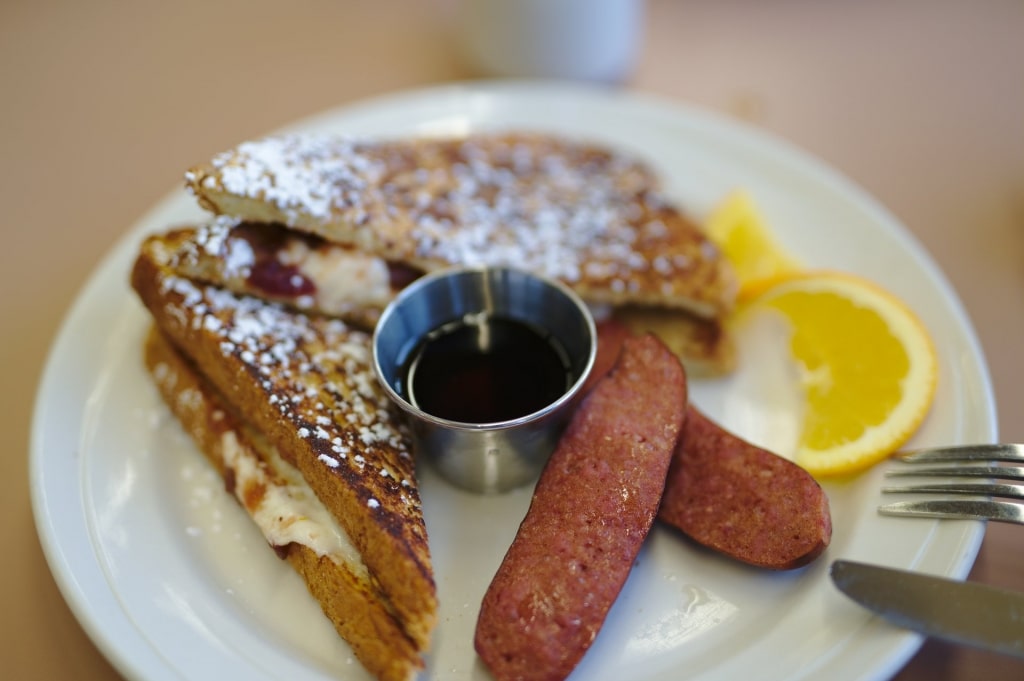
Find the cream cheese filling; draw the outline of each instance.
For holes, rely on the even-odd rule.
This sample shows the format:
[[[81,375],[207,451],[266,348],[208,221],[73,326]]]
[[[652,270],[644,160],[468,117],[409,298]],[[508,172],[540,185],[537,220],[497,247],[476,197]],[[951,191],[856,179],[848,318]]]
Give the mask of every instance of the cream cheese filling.
[[[391,299],[390,277],[387,264],[383,259],[339,248],[309,250],[297,257],[294,245],[288,252],[278,255],[283,264],[294,264],[316,287],[317,306],[326,312],[339,311],[367,305],[384,307]]]
[[[368,579],[369,574],[360,554],[345,531],[318,498],[298,470],[284,460],[273,446],[268,446],[263,453],[267,464],[284,482],[273,481],[262,465],[259,456],[249,447],[241,443],[234,432],[228,431],[222,435],[223,458],[225,465],[233,471],[235,477],[234,494],[241,504],[246,508],[268,542],[274,547],[284,547],[293,542],[306,546],[321,557],[327,556],[337,563],[347,565],[357,576]],[[262,495],[247,496],[247,490],[263,488]]]

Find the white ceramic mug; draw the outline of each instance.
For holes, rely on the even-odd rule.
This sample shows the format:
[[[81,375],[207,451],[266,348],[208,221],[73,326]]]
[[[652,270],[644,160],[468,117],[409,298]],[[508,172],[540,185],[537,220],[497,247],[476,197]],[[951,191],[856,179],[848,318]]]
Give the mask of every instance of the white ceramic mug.
[[[565,78],[618,83],[628,77],[634,67],[643,34],[644,0],[461,0],[457,5],[457,24],[461,49],[471,67],[484,75],[522,77]]]

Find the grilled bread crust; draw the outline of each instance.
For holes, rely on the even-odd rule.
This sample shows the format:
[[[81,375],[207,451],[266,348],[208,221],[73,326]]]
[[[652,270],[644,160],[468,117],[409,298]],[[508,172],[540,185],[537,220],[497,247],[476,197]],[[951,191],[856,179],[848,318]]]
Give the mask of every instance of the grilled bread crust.
[[[203,207],[217,214],[258,222],[275,222],[359,249],[365,253],[427,271],[454,265],[515,265],[565,282],[592,303],[655,305],[686,310],[700,317],[719,317],[732,307],[737,286],[730,265],[700,229],[661,195],[656,174],[639,160],[592,143],[579,143],[550,135],[526,133],[487,133],[465,137],[370,141],[307,135],[282,135],[244,143],[186,172],[186,185]]]
[[[737,350],[726,320],[701,318],[678,310],[638,306],[627,306],[613,310],[612,319],[623,324],[635,334],[651,333],[658,337],[682,362],[689,377],[712,377],[726,375],[737,367]]]
[[[410,442],[395,410],[373,376],[368,335],[333,319],[303,315],[278,305],[178,277],[168,269],[166,244],[157,236],[144,240],[132,271],[132,284],[162,332],[189,358],[221,395],[299,471],[319,498],[346,531],[410,638],[422,649],[427,649],[436,618],[437,600]]]
[[[228,490],[255,520],[264,500],[293,494],[290,481],[298,472],[282,470],[291,465],[267,452],[269,445],[244,422],[195,368],[160,332],[153,328],[146,339],[144,351],[145,363],[164,400],[183,428],[222,477]],[[321,554],[312,546],[296,541],[279,546],[268,539],[277,554],[286,559],[300,575],[326,615],[366,669],[382,681],[411,681],[423,667],[420,649],[407,635],[389,607],[388,601],[369,577],[365,567],[342,552]],[[310,503],[306,497],[298,503]]]

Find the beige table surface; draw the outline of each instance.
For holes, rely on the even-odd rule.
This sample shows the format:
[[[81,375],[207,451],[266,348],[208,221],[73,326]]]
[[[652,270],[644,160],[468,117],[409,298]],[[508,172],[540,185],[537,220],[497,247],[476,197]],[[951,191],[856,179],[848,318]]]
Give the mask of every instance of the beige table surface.
[[[5,552],[0,583],[0,666],[6,679],[108,680],[118,678],[65,606],[44,561],[31,516],[27,475],[29,424],[36,385],[52,336],[79,288],[108,249],[147,209],[179,184],[183,169],[230,144],[320,110],[393,90],[472,77],[451,48],[449,2],[308,0],[285,3],[262,0],[147,2],[5,0],[0,8],[0,204],[5,211],[0,259],[2,351],[0,406],[2,512]],[[1024,327],[1024,5],[1016,0],[972,2],[906,1],[863,3],[651,0],[644,51],[627,87],[741,117],[816,154],[877,196],[931,252],[962,297],[991,365],[1003,440],[1024,442],[1024,365],[1019,356]],[[929,641],[898,679],[1016,679],[1024,677],[1024,663]],[[991,526],[970,579],[1024,590],[1024,528]]]

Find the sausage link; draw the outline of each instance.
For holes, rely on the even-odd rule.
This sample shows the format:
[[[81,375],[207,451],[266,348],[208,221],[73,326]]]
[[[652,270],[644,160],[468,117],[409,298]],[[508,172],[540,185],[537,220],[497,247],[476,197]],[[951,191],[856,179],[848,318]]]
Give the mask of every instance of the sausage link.
[[[573,670],[591,644],[625,582],[657,513],[671,458],[684,417],[687,394],[685,374],[677,358],[653,335],[625,339],[617,364],[595,387],[578,409],[538,481],[530,507],[484,598],[476,629],[475,648],[498,681],[552,681],[564,678]]]
[[[659,519],[677,528],[697,543],[751,565],[779,570],[796,568],[807,564],[823,552],[830,542],[832,528],[828,500],[820,486],[806,471],[790,461],[741,439],[720,427],[690,405],[668,477]]]

